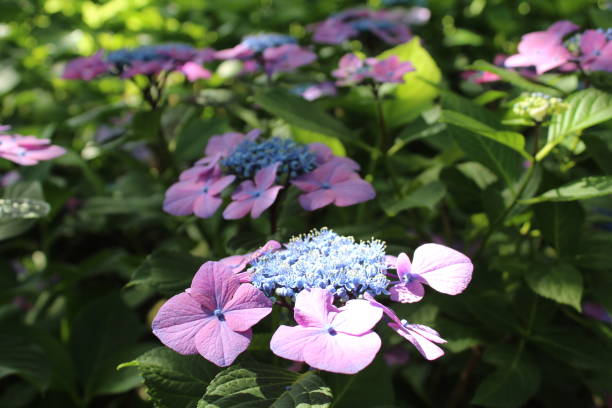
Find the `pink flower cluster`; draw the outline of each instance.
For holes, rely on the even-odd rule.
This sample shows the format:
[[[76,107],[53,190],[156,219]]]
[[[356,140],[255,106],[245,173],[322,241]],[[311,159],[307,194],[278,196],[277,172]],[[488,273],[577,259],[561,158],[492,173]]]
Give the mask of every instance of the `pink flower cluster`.
[[[305,147],[289,140],[283,146],[288,146],[289,151],[282,151],[274,156],[267,156],[269,151],[264,149],[263,156],[256,159],[249,149],[257,149],[260,130],[254,130],[246,134],[233,132],[211,137],[205,150],[205,157],[196,162],[194,166],[182,172],[178,181],[166,191],[163,210],[173,215],[181,216],[193,214],[202,218],[208,218],[214,215],[223,202],[220,194],[237,179],[243,179],[231,195],[232,200],[223,212],[224,219],[238,219],[249,215],[253,218],[257,218],[265,211],[274,204],[281,190],[293,185],[305,193],[297,198],[305,210],[312,211],[333,203],[338,206],[348,206],[375,198],[374,189],[355,172],[360,168],[358,164],[350,159],[335,156],[327,146],[316,142]],[[303,174],[296,175],[291,172],[300,165],[300,161],[288,162],[287,155],[299,155],[305,160],[311,159],[314,169],[307,168]],[[242,172],[233,167],[228,166],[228,160],[243,162],[251,167],[244,167]],[[281,139],[269,139],[267,142],[272,148],[281,143]],[[299,149],[296,154],[292,149]]]
[[[509,57],[505,62],[506,67],[527,67],[534,66],[538,75],[554,69],[566,72],[581,69],[588,72],[595,71],[605,71],[612,72],[612,39],[609,31],[599,30],[587,30],[564,41],[567,35],[580,30],[578,26],[569,21],[560,21],[550,26],[547,30],[534,32],[524,35],[518,46],[518,53]]]
[[[214,49],[195,49],[182,44],[164,44],[166,45],[147,46],[130,49],[123,49],[106,54],[101,50],[89,57],[80,57],[68,62],[61,77],[65,79],[91,80],[104,75],[114,75],[124,78],[131,78],[138,75],[151,76],[172,72],[181,72],[190,81],[210,78],[211,73],[201,65],[214,59]]]
[[[284,250],[277,241],[270,241],[262,248],[250,254],[226,258],[218,262],[207,262],[196,273],[190,288],[168,300],[160,309],[152,324],[153,332],[165,345],[182,354],[200,354],[208,360],[220,366],[229,366],[248,346],[252,336],[251,327],[271,312],[274,300],[290,308],[288,301],[294,300],[293,311],[295,326],[281,325],[271,338],[270,347],[273,353],[281,357],[298,362],[304,362],[314,368],[337,373],[354,374],[368,366],[381,348],[381,339],[373,329],[383,317],[390,328],[409,342],[429,361],[442,356],[444,352],[438,345],[446,342],[435,329],[401,320],[392,309],[379,301],[368,291],[342,302],[337,307],[338,298],[332,291],[318,287],[305,287],[292,297],[283,299],[269,298],[258,288],[253,275],[259,273],[247,265],[260,265],[272,256],[292,252],[291,243]],[[426,244],[416,249],[413,265],[405,254],[387,259],[397,270],[400,281],[393,284],[391,300],[414,302],[422,298],[422,285],[426,284],[441,292],[454,295],[462,292],[470,281],[473,267],[469,259],[461,253],[438,244]]]
[[[382,60],[374,58],[361,59],[355,54],[346,54],[340,59],[338,69],[334,70],[332,74],[337,78],[336,84],[340,86],[348,86],[358,84],[367,79],[382,83],[404,83],[404,75],[416,70],[410,62],[404,62],[400,61],[399,57],[394,55]]]
[[[43,139],[32,136],[25,136],[17,134],[12,134],[6,133],[11,127],[0,125],[0,157],[11,161],[21,165],[28,166],[35,165],[42,161],[50,160],[63,155],[66,151],[64,148],[50,144],[50,139]]]
[[[415,24],[422,24],[428,21],[430,17],[430,13],[428,9],[420,7],[415,7],[408,10],[374,10],[366,8],[357,8],[349,9],[334,15],[323,21],[312,26],[313,40],[318,43],[333,44],[339,44],[349,39],[354,38],[362,34],[368,33],[389,44],[399,44],[411,40],[411,33],[408,27]]]

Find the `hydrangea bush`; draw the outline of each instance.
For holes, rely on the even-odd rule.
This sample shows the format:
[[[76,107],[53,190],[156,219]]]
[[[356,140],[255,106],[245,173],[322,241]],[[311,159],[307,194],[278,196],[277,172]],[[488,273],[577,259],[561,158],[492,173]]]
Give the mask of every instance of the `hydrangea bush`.
[[[250,2],[75,2],[2,4],[0,82],[0,253],[0,406],[10,407],[418,407],[612,407],[611,257],[612,171],[612,7],[603,1],[540,2],[419,0]]]

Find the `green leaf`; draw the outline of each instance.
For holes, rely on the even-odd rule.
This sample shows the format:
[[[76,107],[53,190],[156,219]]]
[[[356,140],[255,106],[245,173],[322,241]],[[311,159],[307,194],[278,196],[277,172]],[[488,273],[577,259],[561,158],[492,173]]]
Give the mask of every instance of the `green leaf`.
[[[16,214],[23,213],[23,215],[27,215],[31,213],[32,206],[28,205],[33,203],[37,210],[33,212],[43,212],[48,205],[44,202],[44,198],[42,188],[39,182],[19,182],[6,188],[4,195],[4,200],[0,200],[11,205],[7,214]],[[25,232],[35,224],[35,220],[30,219],[34,217],[6,217],[6,213],[0,207],[0,240],[11,238],[21,234]],[[19,202],[19,208],[15,210],[12,205]]]
[[[136,315],[127,308],[117,293],[114,293],[105,297],[95,300],[83,308],[75,318],[71,328],[70,346],[76,365],[78,377],[83,387],[84,400],[88,401],[95,396],[104,393],[110,388],[108,376],[113,374],[116,366],[125,360],[126,356],[119,352],[135,346],[142,329],[140,322]]]
[[[294,140],[298,142],[303,144],[316,143],[322,143],[329,147],[332,151],[334,155],[339,156],[346,156],[346,151],[341,141],[334,137],[328,136],[324,134],[319,133],[310,131],[295,127],[292,127],[291,132]]]
[[[581,301],[583,290],[583,279],[582,274],[571,265],[566,263],[559,263],[550,265],[542,264],[534,264],[525,270],[525,278],[528,285],[533,291],[541,296],[555,301],[559,303],[572,306],[579,311],[581,311]]]
[[[525,150],[525,140],[522,134],[515,132],[497,130],[477,120],[458,112],[447,110],[442,111],[442,121],[465,129],[477,134],[488,138],[513,149],[522,155],[527,159],[531,159],[530,155]]]
[[[291,94],[284,90],[277,88],[257,91],[253,98],[254,102],[270,113],[283,119],[291,125],[313,132],[325,135],[351,143],[359,143],[354,137],[351,131],[345,127],[343,123],[330,116],[313,103]]]
[[[538,367],[525,357],[524,353],[519,350],[513,353],[509,353],[505,351],[502,353],[497,352],[495,356],[485,357],[491,363],[498,366],[497,370],[485,378],[483,382],[479,384],[471,403],[488,407],[505,408],[521,407],[535,394],[539,387],[540,381],[540,373]]]
[[[199,400],[202,396],[207,386],[219,370],[216,366],[204,359],[199,355],[181,355],[164,347],[158,347],[140,356],[133,361],[119,365],[119,370],[128,367],[136,367],[144,379],[149,394],[157,408],[195,408]]]
[[[388,151],[388,155],[392,156],[405,146],[414,141],[422,139],[441,133],[447,126],[443,123],[436,123],[431,125],[420,119],[406,126],[397,137],[392,147]]]
[[[195,273],[204,262],[202,258],[189,255],[182,253],[161,250],[155,252],[147,257],[145,261],[134,273],[131,280],[126,287],[144,285],[152,287],[161,294],[168,295],[173,295],[183,290],[188,287]]]
[[[469,158],[482,164],[499,176],[508,185],[512,185],[521,176],[524,158],[521,154],[505,145],[486,137],[479,135],[455,125],[448,125],[449,134]],[[498,126],[500,122],[498,117],[493,113],[467,99],[448,91],[442,91],[442,97],[443,107],[472,118],[492,128]]]
[[[410,61],[416,70],[404,75],[404,83],[399,85],[394,91],[392,99],[383,101],[383,112],[388,125],[392,127],[403,125],[411,121],[430,106],[438,95],[438,91],[434,84],[441,82],[442,74],[435,61],[422,45],[420,37],[414,37],[411,41],[397,46],[382,53],[376,58],[383,59],[395,55],[402,61]]]
[[[390,205],[384,207],[385,212],[392,218],[402,211],[414,208],[426,208],[433,210],[436,205],[446,194],[446,189],[443,183],[437,181],[422,186],[409,193],[407,197],[397,200],[392,201]]]
[[[43,349],[32,341],[26,334],[25,330],[21,330],[13,325],[3,325],[0,329],[0,379],[9,375],[18,375],[36,385],[40,388],[45,388],[49,384],[51,377],[51,370],[46,356]]]
[[[187,124],[178,136],[174,153],[178,162],[189,162],[201,157],[203,154],[207,143],[211,136],[222,133],[227,129],[226,123],[219,119],[212,119],[206,120],[200,119],[196,119]]]
[[[583,209],[578,203],[571,202],[565,203],[545,203],[539,204],[534,207],[537,224],[541,230],[544,238],[553,245],[558,253],[563,254],[566,252],[577,250],[585,216]]]
[[[478,60],[466,68],[474,70],[490,72],[496,74],[504,80],[526,91],[533,92],[541,92],[553,96],[563,96],[562,92],[556,88],[539,83],[534,82],[525,78],[517,72],[504,69],[483,60]]]
[[[549,201],[569,201],[582,200],[596,197],[605,196],[612,194],[612,176],[591,176],[576,180],[558,188],[550,190],[539,196],[526,200],[520,201],[524,204],[531,204]]]
[[[254,408],[258,407],[293,408],[322,408],[331,406],[332,396],[331,390],[326,386],[318,375],[311,371],[301,374],[270,366],[258,365],[255,366],[234,365],[220,372],[213,380],[207,388],[205,394],[197,405],[198,408],[206,408],[245,407]]]
[[[600,91],[596,89],[590,88],[575,93],[564,100],[569,104],[569,108],[563,113],[558,115],[554,115],[548,130],[548,134],[547,143],[536,156],[538,160],[542,160],[555,146],[562,142],[567,137],[573,134],[579,134],[585,129],[598,124],[612,119],[612,94]]]

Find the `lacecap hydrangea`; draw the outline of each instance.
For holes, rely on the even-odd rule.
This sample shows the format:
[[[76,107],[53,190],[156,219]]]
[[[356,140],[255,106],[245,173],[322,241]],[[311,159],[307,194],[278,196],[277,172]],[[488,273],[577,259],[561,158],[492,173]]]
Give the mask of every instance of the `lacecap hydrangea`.
[[[287,359],[305,363],[314,368],[338,373],[353,374],[368,366],[381,348],[381,339],[373,329],[382,318],[391,329],[411,343],[428,360],[436,359],[445,353],[438,345],[446,342],[434,329],[399,318],[382,297],[389,295],[389,300],[404,303],[420,302],[424,295],[424,285],[446,294],[455,295],[464,291],[471,279],[473,266],[469,258],[455,250],[439,244],[424,244],[417,248],[411,262],[405,252],[396,257],[385,254],[385,243],[376,240],[358,241],[324,228],[293,239],[284,246],[275,241],[270,241],[257,251],[243,255],[236,255],[203,265],[195,275],[190,288],[168,300],[160,309],[152,324],[154,333],[165,345],[182,354],[198,354],[220,366],[230,365],[248,346],[252,337],[251,327],[271,312],[275,304],[293,310],[295,325],[280,325],[270,340],[270,348],[274,354]]]
[[[332,204],[339,206],[347,206],[370,200],[376,196],[373,187],[358,175],[359,165],[349,158],[335,156],[327,146],[317,143],[303,145],[289,139],[275,138],[259,138],[260,131],[255,130],[245,134],[233,132],[211,137],[205,150],[205,156],[188,169],[182,172],[178,181],[167,190],[164,202],[164,211],[174,215],[195,215],[202,218],[211,217],[223,203],[222,192],[234,182],[240,182],[231,195],[231,201],[222,213],[225,219],[238,219],[250,214],[252,218],[256,218],[273,205],[282,191],[294,186],[304,193],[297,198],[304,209],[310,211]]]

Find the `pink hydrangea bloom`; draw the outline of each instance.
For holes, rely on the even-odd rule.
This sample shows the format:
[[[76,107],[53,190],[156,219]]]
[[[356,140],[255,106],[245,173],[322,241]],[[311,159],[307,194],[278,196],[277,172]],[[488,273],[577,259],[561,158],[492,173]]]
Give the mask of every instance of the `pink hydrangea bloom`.
[[[404,75],[415,70],[414,66],[409,62],[402,62],[398,56],[393,55],[385,59],[381,60],[374,58],[360,59],[356,54],[347,54],[340,59],[339,68],[333,71],[332,75],[338,79],[336,84],[340,86],[353,85],[357,84],[368,78],[381,83],[404,83]]]
[[[398,56],[394,55],[382,60],[374,59],[369,59],[369,63],[371,67],[371,77],[376,81],[384,83],[402,83],[404,82],[403,78],[405,74],[415,71],[414,66],[409,62],[401,62]]]
[[[569,21],[559,21],[551,26],[546,30],[527,34],[523,36],[518,48],[519,53],[509,57],[505,62],[505,66],[510,67],[520,67],[535,66],[537,74],[541,74],[550,70],[561,67],[569,62],[573,57],[569,50],[563,45],[562,41],[564,36],[580,28]]]
[[[83,57],[72,60],[66,66],[63,73],[62,78],[67,79],[79,79],[88,81],[105,74],[109,72],[111,65],[104,61],[103,57],[105,53],[101,50],[89,57]]]
[[[159,74],[163,71],[173,71],[173,65],[171,61],[157,60],[151,61],[136,61],[131,64],[121,75],[122,78],[131,78],[138,75],[143,75],[147,76]]]
[[[280,249],[282,245],[278,241],[270,240],[263,246],[254,252],[243,255],[235,255],[224,258],[219,261],[221,263],[225,265],[229,268],[236,273],[242,272],[247,265],[255,260],[261,256],[267,253]]]
[[[308,145],[310,151],[316,154],[318,164],[321,165],[332,162],[342,164],[354,171],[360,170],[360,165],[356,162],[350,158],[346,157],[335,156],[330,148],[326,145],[322,143],[315,142]]]
[[[366,292],[363,297],[373,305],[380,308],[391,321],[387,325],[415,346],[419,353],[428,360],[434,360],[444,355],[444,351],[435,343],[442,344],[447,342],[440,337],[439,333],[433,329],[427,326],[416,324],[410,324],[405,320],[400,320],[394,311],[375,300],[373,296]]]
[[[358,35],[358,31],[347,24],[336,18],[331,18],[318,24],[314,30],[313,41],[317,43],[330,44],[340,44],[348,39]]]
[[[190,61],[179,67],[179,71],[183,73],[188,80],[188,81],[193,82],[199,79],[207,79],[211,77],[211,72],[203,67],[198,63]]]
[[[248,348],[252,335],[251,327],[257,323],[271,312],[272,302],[260,291],[248,283],[240,283],[238,277],[228,268],[219,262],[206,262],[198,271],[194,277],[190,288],[183,293],[173,296],[161,307],[152,323],[153,332],[162,343],[181,354],[200,354],[206,359],[219,366],[224,367],[231,365],[238,355]]]
[[[62,147],[50,144],[50,140],[39,138],[32,136],[25,136],[17,134],[4,134],[0,130],[0,157],[14,162],[21,165],[28,166],[35,165],[42,161],[51,160],[65,154],[66,150]],[[5,126],[4,129],[7,130],[10,128]]]
[[[398,256],[395,267],[400,281],[390,289],[391,299],[403,303],[411,303],[420,301],[424,295],[424,284],[428,285],[442,293],[453,295],[463,292],[471,280],[473,265],[468,257],[455,250],[439,244],[430,243],[419,246],[416,250],[412,264],[406,254],[402,253]]]
[[[335,162],[329,162],[308,173],[293,180],[291,183],[306,193],[298,197],[301,206],[308,211],[312,211],[326,206],[333,203],[338,206],[342,207],[352,205],[373,199],[376,195],[374,190],[370,184],[364,180],[348,166]]]
[[[273,185],[276,180],[276,173],[280,162],[260,170],[256,173],[254,181],[248,180],[243,181],[232,195],[233,202],[228,205],[223,213],[223,217],[227,219],[238,219],[244,217],[250,212],[252,218],[257,218],[268,208],[274,203],[279,192],[284,186]]]
[[[222,203],[222,199],[218,195],[235,180],[235,176],[231,175],[225,176],[221,176],[220,172],[213,169],[195,178],[191,178],[175,183],[167,190],[163,206],[164,211],[177,216],[194,214],[199,217],[204,218],[212,217]]]
[[[579,59],[581,66],[588,71],[612,71],[612,41],[608,41],[605,34],[594,30],[587,30],[581,35],[580,47],[582,55]]]
[[[381,318],[383,311],[364,300],[349,300],[344,307],[338,308],[333,305],[333,294],[324,289],[316,288],[300,292],[296,297],[294,317],[298,325],[293,327],[281,325],[273,335],[270,345],[272,351],[278,356],[296,361],[302,361],[315,368],[336,373],[351,374],[359,372],[371,363],[379,350],[381,345],[380,337],[371,330]]]
[[[337,94],[337,90],[333,82],[329,81],[326,81],[321,83],[308,85],[302,89],[300,89],[299,94],[305,99],[309,101],[313,101],[325,96],[334,96]]]
[[[244,44],[241,43],[230,49],[220,50],[215,53],[215,58],[220,60],[235,59],[244,59],[249,58],[255,55],[256,53],[255,51]]]
[[[270,75],[280,72],[290,72],[301,66],[307,65],[315,61],[318,57],[312,51],[294,44],[287,44],[276,47],[268,48],[263,51],[263,57],[265,64],[265,69],[269,76]]]

